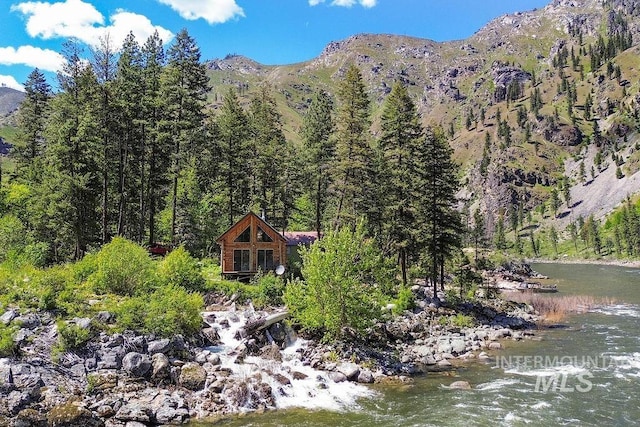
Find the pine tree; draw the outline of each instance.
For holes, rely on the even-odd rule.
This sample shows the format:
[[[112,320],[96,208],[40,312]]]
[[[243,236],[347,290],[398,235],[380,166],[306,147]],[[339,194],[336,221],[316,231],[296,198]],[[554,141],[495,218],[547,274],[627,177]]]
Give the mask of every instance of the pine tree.
[[[144,163],[145,155],[144,125],[145,119],[142,99],[144,95],[142,57],[140,47],[131,32],[125,39],[118,59],[116,75],[113,85],[113,94],[115,106],[117,113],[115,126],[118,126],[112,137],[117,139],[116,153],[112,156],[117,158],[117,163],[110,159],[110,163],[116,167],[114,179],[116,183],[117,204],[115,208],[116,219],[115,232],[118,236],[123,236],[142,242],[144,234],[144,201],[145,181],[143,174],[147,167]]]
[[[42,161],[41,157],[46,149],[46,140],[44,134],[46,123],[50,110],[50,102],[53,95],[51,88],[42,72],[37,67],[29,75],[24,85],[25,91],[25,97],[19,108],[18,117],[18,132],[11,156],[16,159],[17,173],[28,182],[39,182],[39,177],[42,171]]]
[[[168,180],[168,173],[170,162],[170,141],[167,134],[162,128],[165,121],[165,112],[161,81],[166,59],[162,41],[157,31],[146,40],[141,51],[142,80],[143,92],[141,97],[142,131],[141,144],[141,158],[142,166],[139,171],[140,191],[139,208],[141,215],[139,229],[147,231],[149,245],[156,243],[157,219],[157,214],[162,208]]]
[[[314,221],[317,234],[321,237],[322,223],[328,203],[329,194],[328,190],[331,182],[331,169],[335,156],[335,141],[331,138],[334,129],[333,108],[333,101],[325,91],[321,90],[315,94],[308,112],[305,116],[303,122],[302,135],[308,157],[308,162],[306,166],[309,186],[308,190],[314,205]]]
[[[452,159],[452,150],[445,138],[444,133],[439,129],[426,128],[425,133],[425,143],[420,146],[416,156],[419,174],[416,182],[423,191],[417,203],[420,209],[417,213],[419,225],[416,230],[423,239],[429,260],[434,297],[437,291],[438,276],[443,274],[444,263],[460,245],[460,235],[462,231],[462,227],[459,214],[455,208],[456,196],[459,184],[457,178],[457,166]]]
[[[389,251],[397,255],[402,275],[403,285],[407,284],[407,275],[409,258],[417,249],[415,230],[418,208],[416,201],[420,200],[420,188],[415,185],[419,182],[418,175],[417,154],[423,142],[423,130],[419,122],[419,116],[405,86],[396,82],[385,102],[381,119],[381,136],[379,144],[382,154],[382,174],[380,182],[383,188],[381,192],[385,197],[382,209],[383,237],[383,247],[389,248]]]
[[[252,155],[248,117],[240,105],[235,91],[231,87],[223,98],[223,103],[217,121],[221,150],[220,175],[224,183],[222,193],[226,201],[226,210],[228,217],[228,226],[232,225],[237,218],[251,210],[251,198],[250,178],[252,174],[248,160]]]
[[[81,56],[82,51],[76,41],[65,42],[63,53],[66,61],[57,77],[61,91],[52,102],[52,113],[46,131],[49,142],[46,153],[46,162],[43,174],[43,180],[36,199],[40,205],[42,232],[48,233],[49,237],[40,240],[53,242],[54,259],[81,258],[89,246],[97,242],[99,223],[96,214],[98,207],[97,197],[100,193],[100,184],[96,174],[100,141],[99,122],[99,86],[92,67],[85,62]]]
[[[365,217],[368,227],[375,228],[380,225],[376,218],[377,201],[371,199],[375,185],[375,154],[370,144],[370,127],[369,110],[370,104],[365,88],[361,72],[356,66],[351,65],[348,69],[338,88],[339,109],[336,119],[336,160],[334,188],[337,195],[337,210],[335,216],[335,227],[340,228],[344,225],[356,226],[359,217]]]
[[[99,46],[93,50],[92,66],[99,86],[100,100],[98,112],[99,130],[99,137],[101,141],[101,155],[98,161],[102,183],[101,194],[101,238],[102,244],[106,244],[109,240],[110,219],[109,214],[110,208],[109,203],[112,199],[109,179],[111,175],[115,175],[113,167],[116,163],[112,161],[116,154],[112,140],[119,135],[116,130],[115,111],[115,102],[113,94],[113,83],[116,72],[116,51],[108,34],[101,39]]]
[[[187,163],[190,157],[198,152],[200,141],[199,137],[203,134],[204,122],[204,106],[209,88],[205,64],[200,62],[201,52],[194,39],[183,29],[177,34],[174,42],[167,51],[167,65],[164,71],[162,92],[166,102],[165,106],[167,116],[166,131],[173,145],[172,153],[170,206],[171,212],[171,223],[169,233],[169,237],[172,243],[179,243],[175,239],[179,179],[183,165]]]
[[[274,99],[271,93],[271,86],[265,82],[259,86],[257,93],[252,99],[249,111],[249,120],[253,143],[254,158],[245,160],[252,161],[253,180],[255,203],[267,216],[271,222],[283,228],[287,221],[282,214],[282,207],[285,182],[283,182],[283,169],[289,164],[284,157],[287,153],[287,144],[282,128],[281,118]]]

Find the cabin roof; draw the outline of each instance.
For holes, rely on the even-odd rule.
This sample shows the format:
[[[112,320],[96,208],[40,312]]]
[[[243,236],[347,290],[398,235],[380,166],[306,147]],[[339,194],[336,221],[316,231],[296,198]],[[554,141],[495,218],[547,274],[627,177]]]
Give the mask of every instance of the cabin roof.
[[[265,226],[275,233],[276,236],[281,240],[286,242],[287,240],[282,234],[264,220],[254,213],[250,211],[247,214],[237,221],[230,227],[221,235],[216,239],[216,243],[223,241],[227,234],[231,231],[240,223],[244,221],[247,217],[252,216],[257,219],[259,224]]]
[[[285,232],[284,235],[287,241],[287,246],[307,245],[311,244],[317,240],[318,236],[317,231],[299,231],[295,232]]]

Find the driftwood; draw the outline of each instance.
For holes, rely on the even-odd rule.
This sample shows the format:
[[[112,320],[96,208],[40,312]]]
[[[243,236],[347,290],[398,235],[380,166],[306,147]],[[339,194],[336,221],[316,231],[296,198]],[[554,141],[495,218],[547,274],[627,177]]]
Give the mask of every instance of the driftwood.
[[[244,338],[254,334],[267,328],[275,323],[277,323],[285,319],[289,314],[287,310],[282,312],[275,313],[266,317],[262,317],[255,319],[249,320],[238,332],[237,336]]]

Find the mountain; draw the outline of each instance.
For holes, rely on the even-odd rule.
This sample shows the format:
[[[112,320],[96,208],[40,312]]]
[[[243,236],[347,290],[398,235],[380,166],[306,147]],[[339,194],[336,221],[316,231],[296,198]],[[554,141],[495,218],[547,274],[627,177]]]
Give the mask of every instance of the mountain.
[[[547,207],[538,220],[564,226],[582,216],[594,215],[600,219],[626,197],[640,191],[640,142],[637,131],[640,126],[640,69],[637,58],[640,54],[640,4],[630,0],[555,0],[542,9],[502,16],[490,22],[468,39],[441,43],[407,36],[362,34],[328,44],[318,57],[302,63],[278,66],[266,66],[239,55],[208,61],[212,87],[211,102],[216,109],[228,87],[236,87],[246,103],[259,82],[267,81],[275,88],[287,135],[292,140],[299,141],[298,131],[314,90],[321,88],[333,93],[348,64],[353,63],[362,71],[372,99],[375,135],[381,105],[395,80],[400,80],[408,86],[426,124],[440,125],[449,132],[457,161],[461,164],[464,208],[470,212],[478,208],[485,212],[490,230],[500,216],[506,219],[518,212],[531,213],[544,202]],[[559,205],[550,202],[554,190],[569,197]]]
[[[0,86],[0,123],[7,121],[18,108],[20,104],[24,98],[24,92],[19,91],[5,86]]]

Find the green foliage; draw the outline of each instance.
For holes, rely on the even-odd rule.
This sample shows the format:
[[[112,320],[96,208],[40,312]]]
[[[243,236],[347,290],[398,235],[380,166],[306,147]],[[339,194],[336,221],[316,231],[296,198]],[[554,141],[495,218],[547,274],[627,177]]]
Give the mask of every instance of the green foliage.
[[[58,342],[54,348],[54,352],[59,353],[76,350],[80,348],[90,340],[92,335],[92,328],[84,328],[78,325],[71,323],[67,323],[63,321],[57,321],[58,337]]]
[[[252,283],[255,287],[253,294],[253,303],[260,307],[281,305],[283,302],[282,298],[285,288],[284,280],[271,272],[265,275],[257,275],[252,281]]]
[[[412,310],[415,306],[415,298],[411,288],[407,287],[403,287],[398,291],[398,295],[394,302],[395,306],[393,310],[394,314],[399,314],[407,310]]]
[[[190,255],[185,248],[181,246],[169,253],[158,265],[158,277],[161,284],[168,285],[179,285],[188,290],[195,291],[202,291],[205,283],[200,266],[197,260]]]
[[[155,267],[147,251],[140,246],[124,238],[116,237],[109,243],[103,246],[101,250],[87,261],[88,265],[83,266],[80,270],[93,269],[92,273],[87,277],[87,281],[91,284],[94,290],[99,293],[113,293],[119,295],[133,295],[151,290],[155,280]]]
[[[128,329],[140,332],[151,333],[163,337],[171,337],[177,334],[190,336],[199,331],[202,324],[200,313],[204,304],[201,294],[191,293],[182,287],[175,285],[161,287],[149,295],[142,295],[125,299],[115,308],[117,319],[117,327],[122,330]]]
[[[452,316],[449,320],[451,325],[455,327],[461,328],[470,327],[474,326],[474,321],[472,317],[461,313],[457,313],[456,315]]]
[[[150,295],[148,303],[145,312],[145,330],[150,333],[165,337],[170,337],[177,334],[181,334],[187,336],[191,336],[200,330],[202,323],[202,319],[200,313],[203,307],[204,303],[201,295],[197,293],[191,293],[179,286],[166,286],[160,288]]]
[[[380,269],[381,256],[372,240],[365,237],[364,226],[361,222],[354,232],[348,227],[329,233],[302,252],[303,263],[302,272],[305,282],[296,280],[288,282],[283,299],[295,319],[304,329],[320,332],[326,339],[339,338],[345,326],[362,332],[381,316],[380,302],[382,298],[381,289],[388,285],[383,282],[390,280]]]
[[[18,327],[14,325],[10,326],[6,326],[2,323],[0,323],[0,357],[8,357],[12,356],[16,353],[17,349],[17,345],[14,340],[14,336],[18,329]]]

